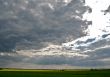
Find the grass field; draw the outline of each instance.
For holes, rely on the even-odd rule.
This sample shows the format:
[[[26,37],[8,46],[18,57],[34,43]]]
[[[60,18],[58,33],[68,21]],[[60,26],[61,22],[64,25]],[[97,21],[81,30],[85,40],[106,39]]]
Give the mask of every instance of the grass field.
[[[110,77],[110,70],[105,69],[107,70],[27,70],[23,69],[25,70],[21,69],[1,69],[0,72],[0,77]]]

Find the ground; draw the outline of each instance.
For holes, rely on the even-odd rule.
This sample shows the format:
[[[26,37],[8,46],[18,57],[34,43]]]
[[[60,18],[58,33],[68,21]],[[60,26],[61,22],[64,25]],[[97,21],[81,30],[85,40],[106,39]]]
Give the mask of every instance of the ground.
[[[50,69],[43,70],[39,69],[41,70],[26,69],[0,69],[0,77],[110,77],[110,70],[108,69],[83,69],[69,70],[62,69],[60,70],[54,69],[56,70],[48,70]]]

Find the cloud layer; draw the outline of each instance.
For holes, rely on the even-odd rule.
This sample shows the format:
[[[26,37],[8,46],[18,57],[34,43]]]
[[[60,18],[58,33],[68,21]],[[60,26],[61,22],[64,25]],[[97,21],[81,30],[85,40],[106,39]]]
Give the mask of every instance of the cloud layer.
[[[11,1],[5,0],[1,0],[0,3],[0,9],[1,7],[0,16],[0,37],[1,35],[0,42],[0,52],[5,51],[13,51],[13,49],[37,49],[42,48],[48,46],[48,43],[58,44],[59,45],[64,42],[67,41],[72,40],[76,38],[84,35],[81,25],[84,26],[85,22],[81,20],[82,15],[84,12],[86,7],[84,7],[82,2],[79,0],[74,0],[70,2],[66,2],[62,0],[58,1],[52,0],[9,0]]]
[[[110,14],[108,12],[105,16],[102,11],[99,15],[103,17],[99,19],[105,20],[101,23],[97,24],[94,19],[95,13],[96,13],[102,10],[106,10],[107,7],[103,9],[100,9],[95,12],[93,6],[94,2],[99,3],[98,7],[103,0],[102,0],[98,2],[95,0],[89,4],[88,0],[9,0],[1,0],[0,3],[0,10],[1,8],[0,15],[0,67],[7,67],[28,68],[61,68],[60,65],[63,68],[67,67],[68,68],[79,68],[83,67],[94,68],[105,68],[109,67],[110,63],[110,42],[109,23],[105,24],[106,20],[109,22],[107,16],[108,18]],[[97,20],[98,23],[100,22],[98,18]],[[104,25],[100,27],[99,25],[102,25],[103,23]],[[99,33],[93,33],[94,31]],[[96,24],[98,25],[96,29]]]

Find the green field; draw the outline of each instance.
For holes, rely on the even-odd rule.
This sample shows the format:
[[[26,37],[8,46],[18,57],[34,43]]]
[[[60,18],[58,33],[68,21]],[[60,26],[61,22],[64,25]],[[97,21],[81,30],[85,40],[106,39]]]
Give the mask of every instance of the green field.
[[[107,70],[27,70],[23,69],[25,70],[21,69],[1,69],[0,72],[0,77],[110,77],[110,70],[105,69]]]

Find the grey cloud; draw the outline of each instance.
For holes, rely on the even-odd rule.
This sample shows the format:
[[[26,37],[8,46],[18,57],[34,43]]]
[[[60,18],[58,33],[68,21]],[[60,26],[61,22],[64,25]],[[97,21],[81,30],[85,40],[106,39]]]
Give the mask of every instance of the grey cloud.
[[[62,65],[74,66],[72,67],[76,66],[80,67],[95,68],[99,67],[101,68],[109,66],[110,62],[110,57],[109,55],[110,47],[102,47],[104,48],[100,48],[96,50],[90,51],[83,53],[79,53],[82,54],[88,55],[88,57],[77,56],[61,55],[56,55],[50,56],[52,55],[48,56],[50,55],[37,55],[37,54],[34,56],[26,56],[22,54],[17,54],[17,53],[15,54],[14,52],[14,55],[0,55],[0,63],[1,61],[0,66],[3,67],[7,67],[11,65],[14,65],[13,67],[16,67],[16,65],[13,64],[19,63],[18,64],[18,65],[22,63],[33,65],[41,65],[43,66],[48,65],[52,66],[51,65],[55,66],[54,65],[56,66],[59,65],[63,66]],[[21,65],[22,67],[22,68],[26,66],[25,64],[25,66]],[[70,51],[66,51],[67,53]],[[28,51],[27,54],[29,54]],[[35,53],[34,51],[33,54]]]
[[[92,51],[92,49],[89,53],[89,50],[86,54],[90,55],[90,59],[94,60],[97,59],[109,58],[110,57],[110,53],[109,50],[110,52],[110,47],[108,46],[109,47],[104,46],[106,47],[99,48],[97,49]]]
[[[64,5],[62,1],[58,3],[53,0],[9,0],[11,1],[5,0],[1,0],[0,3],[0,9],[1,7],[0,16],[0,51],[11,51],[14,49],[37,49],[45,47],[45,42],[48,42],[56,44],[60,44],[63,42],[67,41],[67,36],[71,41],[72,40],[75,39],[75,38],[83,36],[85,34],[81,31],[83,30],[81,26],[82,24],[82,26],[86,25],[85,22],[79,19],[73,17],[72,19],[71,16],[72,15],[81,17],[81,14],[83,14],[86,8],[80,1],[81,0],[76,1],[75,6],[74,4],[74,0],[66,6],[62,6]],[[54,10],[53,10],[49,7],[48,3],[50,3],[54,8]],[[81,13],[79,14],[74,12],[77,10]],[[57,12],[61,12],[60,14]],[[60,4],[62,5],[57,5]],[[73,37],[71,38],[68,37]]]
[[[75,40],[71,42],[67,43],[65,43],[63,44],[64,48],[75,51],[75,49],[77,49],[82,52],[96,50],[94,49],[100,48],[105,46],[109,46],[110,45],[110,41],[109,37],[110,37],[108,33],[106,34],[104,34],[100,36],[95,37],[87,36],[82,37]]]
[[[22,62],[22,60],[24,57],[23,56],[19,56],[18,58],[18,56],[14,56],[4,55],[0,55],[0,67],[5,67],[9,65],[10,64],[12,64],[16,62],[17,63],[18,62]]]
[[[37,56],[32,58],[26,57],[20,57],[22,58],[18,57],[8,57],[9,60],[5,59],[1,59],[0,61],[3,63],[0,63],[1,68],[2,67],[5,67],[15,63],[19,63],[17,64],[22,63],[31,63],[33,65],[66,65],[71,66],[86,67],[99,67],[108,66],[110,63],[105,61],[105,62],[98,60],[99,59],[91,60],[90,58],[88,59],[80,59],[73,57],[69,58],[71,57],[68,57],[64,56],[66,57],[60,56]],[[1,58],[6,58],[6,56],[5,56]],[[15,67],[14,65],[13,67]],[[23,65],[22,66],[23,68]]]

